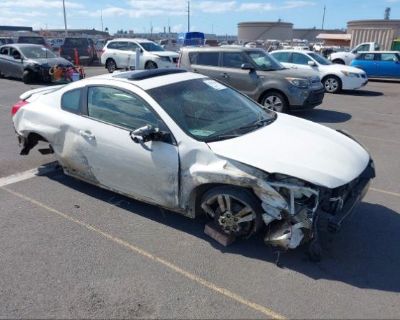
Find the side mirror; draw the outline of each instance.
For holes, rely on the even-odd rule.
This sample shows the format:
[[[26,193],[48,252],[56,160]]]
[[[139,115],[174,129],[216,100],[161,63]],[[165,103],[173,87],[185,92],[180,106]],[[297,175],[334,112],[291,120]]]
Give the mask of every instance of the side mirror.
[[[308,65],[311,66],[317,66],[316,62],[314,61],[308,61]]]
[[[244,70],[254,71],[255,70],[254,66],[253,66],[249,63],[244,63],[241,65],[241,69]]]
[[[154,127],[151,125],[147,125],[143,127],[142,127],[130,132],[130,136],[132,140],[136,143],[141,144],[145,143],[149,141],[159,141],[168,142],[172,141],[172,139],[170,133],[160,131],[159,128]]]

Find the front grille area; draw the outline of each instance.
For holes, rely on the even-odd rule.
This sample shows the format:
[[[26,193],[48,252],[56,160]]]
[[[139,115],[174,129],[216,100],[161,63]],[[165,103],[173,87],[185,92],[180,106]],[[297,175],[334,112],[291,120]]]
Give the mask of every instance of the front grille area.
[[[180,58],[172,58],[173,62],[174,63],[178,63],[178,59]]]
[[[322,101],[324,96],[325,90],[323,89],[318,90],[312,91],[307,99],[304,104],[318,104],[322,103]]]

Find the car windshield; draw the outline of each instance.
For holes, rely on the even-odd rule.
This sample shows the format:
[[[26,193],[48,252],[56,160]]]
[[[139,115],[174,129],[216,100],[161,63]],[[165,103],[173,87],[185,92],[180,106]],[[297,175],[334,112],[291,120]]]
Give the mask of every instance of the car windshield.
[[[148,92],[180,127],[183,130],[189,135],[200,141],[209,142],[227,139],[235,137],[257,129],[271,122],[276,118],[276,114],[271,111],[266,111],[257,104],[245,96],[230,88],[214,80],[206,78],[201,78],[172,84],[148,90]]]
[[[155,43],[151,42],[141,42],[143,43],[139,43],[143,48],[144,50],[149,51],[165,51],[162,47]]]
[[[308,55],[319,63],[319,64],[324,65],[328,65],[332,64],[332,62],[320,55],[315,53],[308,53]]]
[[[30,47],[28,46],[26,47],[21,47],[20,49],[23,54],[26,58],[33,59],[52,58],[56,58],[57,56],[51,51],[44,47],[35,46]]]

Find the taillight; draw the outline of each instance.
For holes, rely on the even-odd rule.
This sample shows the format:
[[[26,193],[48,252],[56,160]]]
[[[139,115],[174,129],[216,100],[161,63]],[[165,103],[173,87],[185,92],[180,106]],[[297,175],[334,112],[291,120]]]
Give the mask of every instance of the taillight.
[[[27,102],[29,101],[21,100],[19,101],[15,104],[12,107],[11,111],[11,115],[13,116],[17,113],[20,108],[29,103]]]

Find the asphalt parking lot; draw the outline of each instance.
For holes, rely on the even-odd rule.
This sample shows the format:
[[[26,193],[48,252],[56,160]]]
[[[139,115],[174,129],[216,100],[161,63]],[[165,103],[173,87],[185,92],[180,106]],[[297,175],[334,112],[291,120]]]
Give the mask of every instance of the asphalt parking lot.
[[[10,119],[10,107],[24,91],[40,85],[28,86],[17,80],[0,79],[0,317],[9,318],[272,318],[398,318],[400,314],[400,140],[400,82],[371,82],[362,90],[326,96],[323,105],[312,111],[295,115],[329,126],[347,130],[368,148],[375,162],[377,175],[368,194],[338,235],[325,245],[323,261],[317,263],[309,262],[302,248],[281,254],[282,268],[275,266],[276,250],[264,246],[261,235],[225,248],[203,234],[203,221],[194,221],[158,208],[123,197],[65,176],[54,166],[44,165],[54,161],[53,156],[42,156],[35,150],[27,157],[19,156],[19,150]],[[105,72],[102,67],[86,68],[88,76]],[[32,170],[41,166],[38,175]]]

